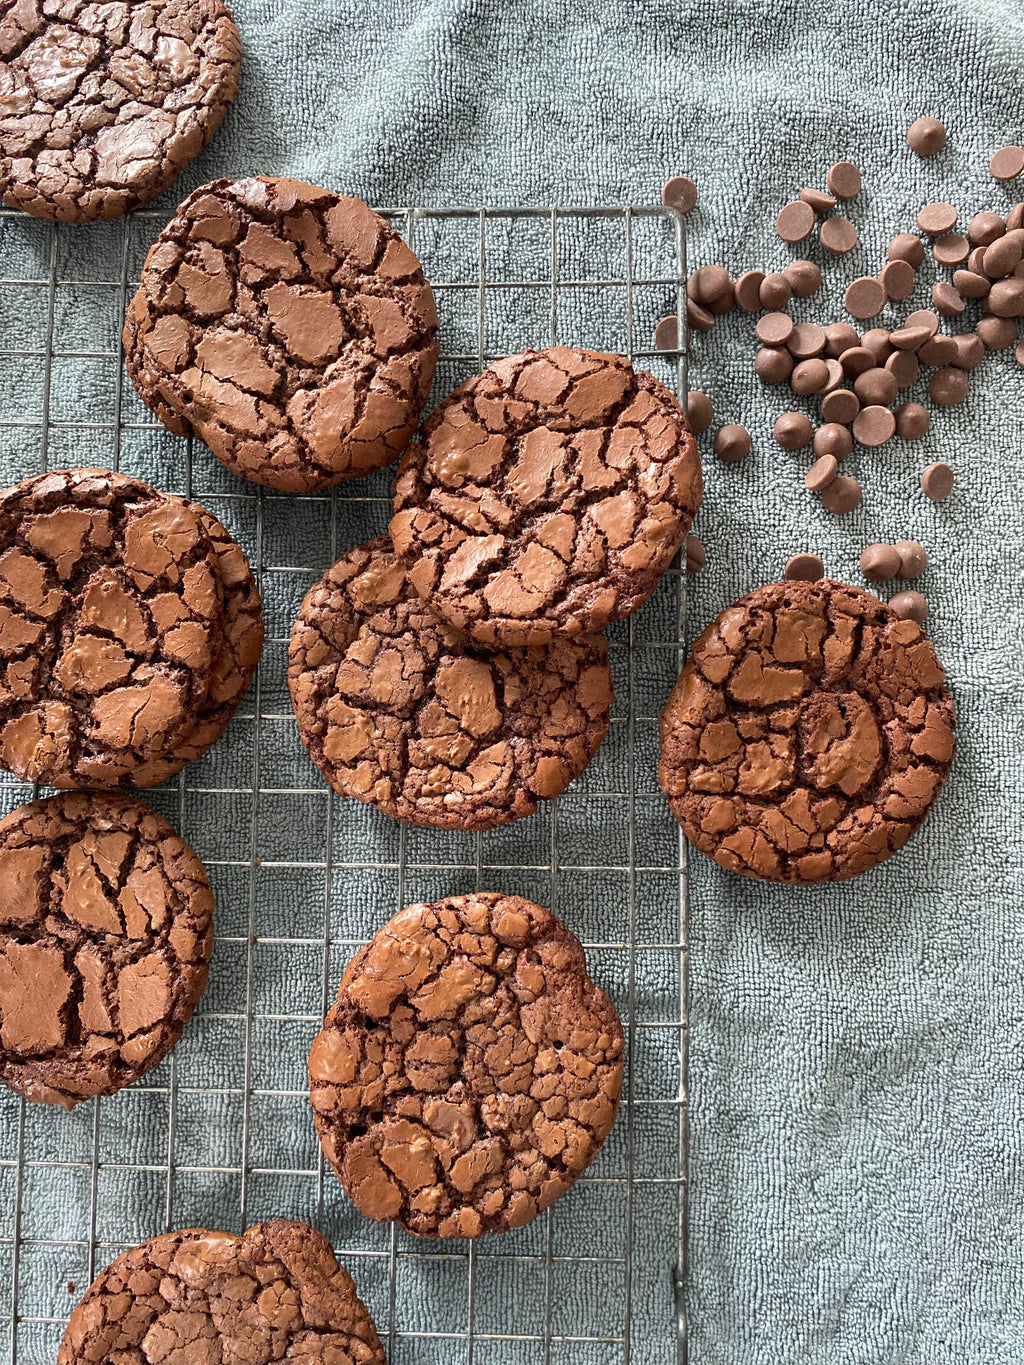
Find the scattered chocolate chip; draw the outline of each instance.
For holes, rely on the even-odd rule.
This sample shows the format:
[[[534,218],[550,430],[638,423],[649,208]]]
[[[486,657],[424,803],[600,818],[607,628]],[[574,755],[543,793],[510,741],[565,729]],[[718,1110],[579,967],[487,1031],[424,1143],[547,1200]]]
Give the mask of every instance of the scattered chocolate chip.
[[[998,318],[1017,319],[1024,315],[1024,279],[1016,277],[994,281],[986,301],[986,309]]]
[[[954,272],[953,279],[954,286],[962,297],[970,299],[979,299],[986,296],[991,286],[991,282],[986,276],[974,272],[968,269],[959,269]]]
[[[904,578],[916,578],[923,574],[927,568],[928,558],[925,549],[919,542],[911,540],[903,540],[896,542],[894,548],[899,558],[899,575]]]
[[[927,327],[933,336],[940,329],[940,319],[934,311],[927,309],[921,309],[913,312],[906,318],[904,326],[910,328]]]
[[[862,320],[876,316],[883,310],[886,300],[885,291],[877,278],[865,276],[853,281],[845,291],[844,300],[847,311],[854,317]]]
[[[905,326],[890,333],[889,339],[892,347],[900,351],[917,351],[930,339],[933,334],[929,328],[924,326]]]
[[[1024,203],[1017,203],[1006,216],[1005,225],[1007,231],[1016,230],[1024,226]]]
[[[1007,235],[994,242],[984,250],[982,261],[984,273],[992,281],[1011,275],[1021,260],[1022,253],[1019,239],[1013,236]]]
[[[945,316],[958,316],[964,312],[966,307],[965,302],[953,285],[943,281],[934,283],[932,290],[932,300],[937,310]]]
[[[974,369],[984,357],[985,348],[981,338],[975,333],[956,334],[952,339],[956,348],[956,352],[947,363],[951,363],[964,370]]]
[[[743,426],[736,424],[727,424],[719,429],[714,438],[713,447],[715,454],[724,462],[738,462],[748,455],[751,448],[751,439],[749,433]]]
[[[838,205],[835,197],[813,187],[804,187],[800,192],[800,199],[811,206],[816,213],[824,215],[832,211]]]
[[[882,367],[873,367],[857,377],[854,384],[854,391],[862,406],[867,407],[875,405],[887,407],[895,401],[898,390],[898,385],[893,373]]]
[[[794,296],[798,298],[808,298],[817,293],[821,286],[822,280],[820,269],[814,262],[803,259],[798,259],[790,263],[783,273],[785,277],[789,282]]]
[[[875,543],[866,547],[860,557],[859,564],[862,574],[871,582],[886,581],[896,576],[900,568],[900,555],[894,546],[886,543]]]
[[[734,288],[733,283],[727,271],[722,265],[716,263],[699,267],[690,277],[687,287],[688,296],[698,303],[709,308],[724,298],[732,299]]]
[[[955,477],[952,469],[946,462],[934,462],[923,470],[921,478],[921,487],[926,497],[933,502],[941,502],[948,498],[954,487]]]
[[[697,331],[709,331],[714,325],[714,315],[703,306],[691,298],[687,298],[686,310],[687,323],[690,328]]]
[[[825,219],[821,224],[819,231],[819,239],[822,247],[832,255],[846,255],[857,246],[858,236],[854,223],[844,217],[836,216]]]
[[[821,405],[821,413],[823,420],[827,423],[849,424],[853,421],[860,409],[860,403],[855,393],[849,389],[839,388],[825,396]]]
[[[861,344],[843,352],[839,358],[839,362],[845,374],[852,377],[858,376],[876,365],[875,355],[867,348]]]
[[[991,158],[989,164],[990,174],[997,180],[1005,182],[1019,177],[1024,169],[1024,148],[1016,145],[1008,145],[998,150]]]
[[[794,368],[790,380],[793,391],[799,395],[804,396],[821,392],[829,382],[830,372],[825,361],[818,359],[809,359],[798,363]]]
[[[710,427],[714,418],[712,402],[702,391],[688,390],[686,409],[689,422],[694,435],[700,435]]]
[[[853,441],[850,431],[846,426],[838,423],[824,423],[814,434],[813,449],[815,456],[831,455],[838,460],[845,458],[852,451]]]
[[[783,347],[775,347],[763,346],[756,353],[754,363],[755,372],[762,381],[769,384],[778,384],[788,380],[795,364],[792,355]]]
[[[855,419],[853,425],[853,433],[858,442],[867,447],[877,447],[886,443],[895,433],[895,418],[893,413],[887,406],[873,405],[862,409]]]
[[[894,301],[906,300],[913,292],[916,282],[916,271],[905,260],[892,260],[885,265],[879,275],[879,281],[888,299]]]
[[[872,356],[876,365],[881,366],[892,353],[894,349],[891,342],[891,333],[887,329],[878,327],[866,330],[862,339],[862,347],[868,351]]]
[[[968,242],[974,247],[989,245],[1003,235],[1006,230],[1006,224],[1001,216],[993,212],[981,212],[973,216],[967,227]]]
[[[948,267],[958,265],[967,260],[970,253],[970,246],[966,237],[955,233],[947,233],[936,240],[933,245],[933,256],[938,264]]]
[[[654,343],[655,349],[666,351],[678,349],[679,345],[679,320],[677,315],[669,315],[659,320],[654,331]]]
[[[810,491],[821,491],[828,487],[837,477],[838,461],[834,455],[825,455],[818,458],[811,466],[805,475],[804,484]]]
[[[973,248],[968,258],[967,268],[971,271],[977,274],[984,275],[984,255],[986,248],[981,246]]]
[[[1004,350],[1013,345],[1017,337],[1017,324],[1015,320],[995,317],[991,315],[980,318],[977,324],[976,331],[987,350]]]
[[[662,203],[682,214],[688,213],[695,207],[698,197],[697,187],[693,180],[686,176],[679,175],[669,178],[662,187]]]
[[[858,482],[853,477],[839,475],[823,490],[822,501],[827,510],[837,515],[844,515],[855,509],[862,501],[862,491]]]
[[[917,354],[912,351],[904,350],[895,352],[886,359],[884,368],[891,374],[896,382],[898,390],[910,387],[918,377],[920,367]]]
[[[889,605],[899,619],[904,620],[911,620],[920,625],[924,622],[928,614],[928,609],[926,601],[922,594],[914,590],[906,590],[897,594],[890,600]]]
[[[801,323],[794,326],[786,344],[791,353],[798,359],[808,359],[819,355],[824,351],[826,339],[824,329],[814,323]]]
[[[939,236],[951,232],[957,221],[958,213],[954,206],[945,202],[933,202],[922,207],[917,216],[917,224],[919,228],[930,236]]]
[[[823,578],[825,573],[823,561],[816,555],[804,552],[790,557],[785,566],[784,576],[787,581],[798,581],[815,582]]]
[[[904,261],[916,270],[923,263],[925,252],[924,245],[919,237],[911,233],[902,233],[894,237],[889,243],[887,254],[890,261]]]
[[[907,140],[910,147],[918,156],[925,157],[934,155],[946,146],[946,131],[942,123],[935,118],[923,116],[915,120],[908,129]]]
[[[693,534],[689,534],[686,539],[685,546],[685,565],[686,573],[691,575],[700,571],[706,563],[706,551],[700,539]]]
[[[765,345],[780,346],[787,344],[794,330],[794,321],[786,312],[777,311],[768,313],[759,318],[755,328],[756,337]]]
[[[825,353],[829,358],[838,359],[846,351],[860,345],[860,335],[853,327],[846,323],[840,323],[831,324],[825,328],[826,342]]]
[[[848,161],[839,161],[832,166],[827,175],[827,183],[829,191],[838,198],[845,200],[855,197],[860,191],[862,187],[862,179],[860,171],[856,165]]]
[[[750,314],[761,310],[760,289],[766,277],[765,272],[758,270],[749,270],[740,275],[735,284],[735,296],[737,307]]]
[[[933,401],[941,406],[952,406],[962,401],[966,397],[968,390],[968,378],[966,372],[953,366],[935,370],[929,381],[929,393]]]
[[[818,392],[825,395],[837,390],[843,385],[845,374],[842,366],[839,361],[830,358],[825,362],[828,372],[828,377],[824,387]]]
[[[812,424],[805,414],[793,410],[780,415],[774,423],[773,434],[776,443],[785,450],[794,451],[805,448],[811,441],[813,434]]]
[[[930,428],[930,414],[924,406],[916,402],[908,402],[899,406],[895,412],[896,434],[906,440],[914,440],[922,438]]]
[[[946,366],[955,363],[958,353],[957,345],[953,337],[940,333],[931,337],[918,349],[917,354],[922,363],[936,367]]]
[[[785,308],[792,298],[792,286],[783,273],[773,272],[766,275],[760,287],[760,302],[763,309],[779,310]]]
[[[800,199],[787,203],[779,212],[776,219],[776,231],[781,239],[791,244],[805,240],[812,232],[816,221],[814,209],[806,202]]]

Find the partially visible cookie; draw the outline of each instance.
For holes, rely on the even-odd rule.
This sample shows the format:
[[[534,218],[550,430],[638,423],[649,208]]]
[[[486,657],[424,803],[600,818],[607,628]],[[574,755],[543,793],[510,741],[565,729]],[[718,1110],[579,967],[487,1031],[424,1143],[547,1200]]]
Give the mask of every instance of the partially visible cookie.
[[[48,473],[0,492],[0,764],[25,780],[62,787],[131,785],[155,759],[163,759],[190,730],[214,680],[223,642],[223,605],[214,544],[197,513],[138,480],[106,471],[82,469]]]
[[[159,196],[211,139],[236,93],[242,52],[238,31],[222,0],[146,0],[115,4],[87,0],[9,0],[0,7],[0,193],[6,203],[42,218],[64,222],[83,222],[119,217]]]
[[[155,1067],[177,1042],[205,986],[212,943],[212,894],[201,860],[164,819],[143,803],[118,795],[76,792],[61,794],[20,807],[0,822],[0,1080],[24,1098],[69,1108],[90,1096],[113,1094]]]
[[[421,1237],[473,1237],[523,1226],[564,1194],[593,1160],[615,1120],[623,1073],[623,1030],[613,1003],[589,978],[580,942],[548,911],[518,897],[481,893],[409,906],[386,924],[348,964],[334,1005],[310,1052],[310,1096],[323,1151],[358,1208],[371,1219],[394,1220]]]
[[[143,268],[141,285],[128,310],[123,336],[128,372],[141,397],[172,433],[197,435],[238,476],[287,492],[311,492],[395,461],[409,442],[428,396],[438,351],[436,309],[417,257],[394,230],[361,201],[289,179],[259,178],[214,181],[193,192],[155,242]]]
[[[702,498],[701,463],[685,413],[670,392],[648,373],[638,372],[622,357],[559,347],[502,359],[455,390],[425,421],[420,441],[404,457],[398,473],[390,534],[417,590],[438,614],[485,644],[531,644],[598,630],[628,615],[648,597],[680,547]]]
[[[553,645],[489,653],[442,621],[420,600],[386,536],[350,551],[308,593],[292,632],[288,680],[302,740],[334,789],[414,824],[468,830],[485,829],[532,814],[541,799],[555,797],[588,764],[608,730],[613,691],[605,641],[601,635],[554,641]]]
[[[933,647],[914,621],[901,620],[889,606],[862,590],[829,580],[772,584],[752,592],[721,614],[701,635],[663,713],[660,782],[676,818],[692,844],[724,867],[753,878],[792,883],[835,881],[859,875],[900,849],[927,815],[948,774],[955,748],[953,703]]]
[[[152,1239],[119,1255],[97,1278],[72,1315],[58,1353],[57,1365],[88,1365],[162,1362],[168,1365],[268,1365],[272,1361],[287,1361],[299,1365],[385,1365],[385,1356],[372,1319],[357,1295],[351,1276],[338,1263],[328,1241],[317,1231],[299,1222],[276,1220],[252,1226],[241,1236],[199,1229],[172,1232]]]

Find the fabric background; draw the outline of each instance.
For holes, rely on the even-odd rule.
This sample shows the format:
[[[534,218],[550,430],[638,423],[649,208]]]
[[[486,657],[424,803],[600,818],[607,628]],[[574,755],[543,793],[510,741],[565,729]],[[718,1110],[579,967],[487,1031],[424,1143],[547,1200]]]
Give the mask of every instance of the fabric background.
[[[892,1365],[1017,1365],[1024,1360],[1024,1092],[1021,556],[1022,373],[1010,353],[986,359],[961,407],[936,414],[927,440],[854,455],[848,463],[865,488],[862,507],[838,520],[802,489],[803,459],[773,447],[770,426],[788,400],[754,380],[752,320],[736,313],[693,342],[691,382],[711,394],[719,419],[746,423],[754,438],[749,460],[724,467],[706,450],[706,500],[696,527],[708,548],[708,568],[690,583],[689,638],[735,597],[779,575],[789,553],[817,550],[834,576],[861,583],[856,561],[866,542],[914,536],[928,548],[929,631],[947,668],[959,711],[959,754],[935,814],[900,857],[853,883],[803,892],[753,884],[691,858],[692,985],[691,1359],[699,1365]],[[701,202],[688,219],[690,262],[781,268],[793,254],[773,234],[776,209],[842,157],[861,165],[866,189],[849,207],[862,239],[852,256],[826,264],[824,293],[793,310],[823,322],[840,318],[844,285],[882,267],[885,243],[930,199],[951,199],[964,216],[1015,201],[986,171],[992,150],[1024,136],[1020,93],[1024,12],[997,0],[834,0],[302,0],[236,0],[246,53],[241,96],[215,141],[166,200],[218,174],[287,173],[386,205],[655,203],[669,174],[695,177]],[[258,956],[254,999],[270,1018],[284,999],[305,1025],[272,1027],[247,1052],[236,1019],[245,1008],[246,934],[262,920],[313,939],[322,918],[324,872],[267,868],[250,900],[245,798],[206,796],[252,760],[244,716],[186,792],[157,795],[216,869],[223,939],[210,1004],[236,1025],[199,1017],[179,1050],[174,1221],[237,1222],[238,1085],[291,1077],[296,1103],[258,1106],[261,1166],[316,1163],[301,1093],[301,1056],[320,1011],[324,949]],[[163,1226],[168,1096],[160,1089],[107,1102],[99,1198],[86,1169],[26,1171],[20,1226],[70,1227],[93,1215],[101,1241],[133,1240]],[[331,556],[382,527],[386,482],[366,481],[375,504],[343,503],[332,539],[320,503],[272,502],[266,561],[310,566],[290,591],[269,590],[271,635],[259,704],[280,716],[280,748],[263,759],[298,775],[280,786],[319,786],[294,737],[281,684],[282,640],[300,594]],[[382,865],[329,886],[338,925],[328,973],[336,981],[348,940],[375,927],[370,898],[394,898],[395,829],[347,806],[341,859]],[[634,1360],[671,1361],[671,1223],[651,1186],[633,1209],[643,1242],[634,1294]],[[398,1323],[443,1333],[464,1316],[465,1266],[438,1256],[428,1272],[403,1261]],[[524,1239],[522,1278],[480,1262],[478,1331],[536,1330],[535,1244]],[[22,1256],[21,1314],[57,1320],[68,1310],[63,1278],[86,1282],[84,1252],[28,1254]],[[588,1346],[480,1342],[475,1361],[620,1361],[614,1306]],[[93,1150],[92,1108],[65,1118],[29,1111],[24,1146],[41,1164]],[[299,859],[324,836],[320,814],[264,799],[261,856]],[[586,938],[614,937],[622,882],[581,877],[565,891],[569,924]],[[580,1191],[558,1225],[566,1255],[621,1237],[619,1205],[589,1210]],[[621,1281],[555,1267],[556,1328],[578,1330],[574,1301],[617,1303]],[[124,434],[123,460],[167,487],[181,486],[181,443],[160,435]],[[250,1176],[247,1211],[318,1215],[308,1184]],[[228,502],[237,485],[200,451],[195,486],[252,549],[249,507]],[[4,221],[4,275],[45,268],[45,230]],[[559,804],[588,845],[617,838],[614,801],[600,815],[570,795]],[[548,829],[525,824],[494,838],[487,861],[527,864]],[[910,155],[904,129],[923,112],[947,123],[949,147],[928,161]],[[335,1242],[387,1252],[387,1232],[354,1222],[328,1194]],[[110,462],[102,441],[51,431],[50,463]],[[942,457],[959,477],[949,502],[933,507],[918,490],[921,468]],[[0,1204],[12,1209],[18,1109],[4,1101]],[[4,434],[4,476],[33,472],[39,433]],[[49,1360],[60,1326],[21,1323],[19,1360]],[[461,1346],[397,1340],[394,1360],[461,1360]],[[461,888],[465,875],[423,870],[401,888],[408,897]],[[111,404],[98,379],[80,399],[67,368],[55,372],[55,402]],[[675,881],[650,878],[651,917],[672,921]],[[110,252],[122,239],[103,227],[74,236],[74,252]],[[466,855],[440,839],[419,854],[425,869]],[[606,322],[597,299],[576,330],[599,345]],[[504,885],[546,900],[544,874],[518,873]],[[8,416],[32,379],[3,367]],[[91,326],[116,339],[117,309],[90,305]],[[368,1269],[359,1285],[378,1312],[385,1279]],[[651,827],[672,838],[645,769]],[[672,678],[652,673],[648,714],[655,716]],[[189,1089],[213,1076],[226,1091],[203,1106]],[[671,1167],[670,1127],[646,1136]],[[8,336],[39,321],[12,304]],[[0,1284],[11,1278],[11,1246],[0,1245]],[[647,984],[670,1001],[672,972]],[[119,1159],[157,1170],[117,1176]],[[651,1072],[672,1057],[650,1045]],[[911,305],[926,304],[927,266]]]

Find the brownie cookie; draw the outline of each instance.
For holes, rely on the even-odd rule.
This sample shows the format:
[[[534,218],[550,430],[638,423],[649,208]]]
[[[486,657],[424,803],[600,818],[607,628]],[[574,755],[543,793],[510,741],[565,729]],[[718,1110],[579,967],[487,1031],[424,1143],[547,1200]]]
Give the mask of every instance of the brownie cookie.
[[[70,1107],[93,1095],[111,1095],[155,1067],[177,1042],[205,986],[212,943],[213,899],[202,862],[166,821],[142,802],[112,794],[76,792],[61,794],[20,807],[0,822],[0,1080],[27,1099]]]
[[[63,470],[37,477],[0,493],[0,764],[25,780],[59,786],[118,787],[146,777],[147,764],[167,756],[194,725],[197,711],[208,697],[223,643],[223,609],[216,549],[197,515],[180,500],[171,499],[138,480],[100,470]]]
[[[301,492],[329,486],[394,461],[409,443],[429,391],[438,352],[436,309],[418,260],[399,235],[361,201],[288,179],[215,180],[191,194],[151,248],[122,333],[128,371],[139,394],[171,432],[199,436],[234,474],[282,491]]]
[[[348,964],[334,1005],[310,1052],[310,1094],[322,1150],[358,1208],[372,1219],[393,1220],[422,1237],[471,1237],[523,1226],[565,1193],[595,1157],[616,1116],[623,1075],[623,1030],[612,1001],[589,980],[580,942],[551,913],[519,897],[481,893],[410,906],[396,915]]]
[[[276,1220],[254,1226],[241,1235],[197,1229],[165,1233],[125,1252],[100,1274],[70,1318],[57,1358],[57,1365],[141,1365],[146,1361],[169,1365],[262,1365],[286,1360],[297,1365],[385,1365],[385,1356],[374,1325],[347,1271],[340,1267],[329,1243],[320,1233],[300,1222]]]
[[[860,589],[827,580],[771,584],[750,594],[722,613],[701,635],[663,713],[660,782],[678,822],[691,842],[723,867],[754,878],[790,883],[838,881],[867,871],[903,846],[924,818],[947,777],[954,751],[954,709],[935,650],[914,621],[900,620],[890,607]]]
[[[154,199],[166,189],[211,139],[236,93],[241,59],[241,41],[228,9],[218,0],[135,0],[131,3],[101,3],[96,0],[8,0],[0,5],[0,193],[6,203],[52,221],[81,222],[118,217]]]
[[[455,390],[425,422],[421,442],[410,449],[400,465],[390,532],[418,593],[445,619],[485,644],[539,644],[560,636],[597,631],[632,612],[648,597],[681,545],[702,497],[700,460],[685,414],[667,388],[620,357],[558,347],[503,359]]]
[[[314,761],[337,792],[374,805],[401,820],[420,825],[468,830],[486,829],[534,813],[540,799],[555,797],[587,766],[608,730],[613,690],[605,640],[599,635],[494,653],[486,651],[434,615],[409,584],[409,576],[385,536],[345,554],[308,593],[292,632],[288,681],[302,739]]]

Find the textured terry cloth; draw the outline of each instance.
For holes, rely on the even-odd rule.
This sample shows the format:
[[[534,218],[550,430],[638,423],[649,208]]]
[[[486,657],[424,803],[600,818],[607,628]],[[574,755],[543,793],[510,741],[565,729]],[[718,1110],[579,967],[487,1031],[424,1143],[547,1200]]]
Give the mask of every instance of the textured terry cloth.
[[[1022,531],[1019,499],[1024,375],[1009,352],[984,361],[962,406],[936,414],[928,439],[857,454],[846,462],[865,487],[862,506],[834,519],[801,486],[807,459],[772,446],[772,420],[796,400],[753,379],[753,320],[736,313],[693,342],[692,383],[710,393],[720,419],[748,425],[753,454],[734,467],[706,458],[707,499],[698,521],[709,564],[691,584],[690,637],[738,595],[777,576],[794,550],[819,552],[831,575],[859,583],[857,556],[868,541],[915,537],[928,548],[929,633],[947,667],[959,710],[959,752],[949,784],[930,820],[902,854],[859,881],[812,891],[758,885],[691,857],[693,939],[691,1357],[698,1365],[1019,1365],[1024,1358],[1024,1001]],[[838,320],[846,283],[883,265],[886,242],[929,200],[951,199],[963,213],[1008,208],[1016,196],[987,175],[990,152],[1024,137],[1020,91],[1024,10],[1003,0],[588,0],[236,0],[246,50],[241,95],[218,135],[163,204],[216,174],[286,173],[385,204],[654,203],[671,173],[694,176],[701,201],[689,218],[691,261],[778,268],[816,245],[789,250],[774,235],[775,212],[841,157],[861,165],[866,189],[848,208],[862,239],[854,254],[826,266],[823,295],[794,305],[796,317]],[[210,1021],[202,1082],[241,1086],[243,1048],[230,1012],[244,1009],[246,897],[245,868],[221,899],[222,987],[227,1022]],[[149,1235],[164,1218],[163,1174],[133,1184],[113,1170],[100,1175],[100,1225],[111,1239]],[[192,1107],[196,1047],[186,1039],[179,1057],[177,1159],[183,1166],[230,1166],[237,1154]],[[411,1269],[399,1289],[422,1288],[434,1331],[461,1330],[465,1283],[446,1257]],[[323,872],[281,876],[277,895],[295,934],[315,933]],[[125,1109],[126,1144],[158,1165],[166,1151],[165,1110],[157,1097]],[[28,1183],[22,1226],[48,1196],[65,1208],[90,1205],[88,1177],[66,1172]],[[174,1218],[215,1221],[212,1176],[179,1173]],[[306,1114],[276,1150],[253,1142],[253,1165],[299,1167],[313,1160]],[[947,150],[925,161],[910,154],[904,130],[920,114],[938,115],[950,131]],[[280,1053],[300,1051],[321,1010],[322,950],[309,952],[306,1035],[281,1028]],[[919,473],[933,459],[948,459],[959,478],[950,501],[933,507],[919,491]],[[551,1361],[619,1361],[619,1349],[555,1344]],[[480,1344],[477,1361],[541,1360],[538,1348]],[[535,1333],[538,1280],[525,1277],[511,1304]],[[486,1305],[487,1261],[478,1262],[478,1330],[510,1330]],[[63,1283],[51,1298],[24,1296],[22,1313],[66,1314]],[[554,1326],[571,1295],[578,1271],[555,1267]],[[225,808],[193,797],[193,831],[223,822]],[[289,1215],[317,1217],[305,1183],[294,1180]],[[273,973],[256,981],[257,1009],[279,1009]],[[265,1130],[292,1120],[256,1096],[252,1110]],[[633,1359],[673,1360],[662,1328]],[[268,635],[282,637],[299,598],[275,606]],[[663,1312],[660,1286],[637,1295],[638,1311]],[[241,1120],[238,1094],[224,1094],[224,1131]],[[262,704],[288,715],[286,696],[266,683]],[[254,1051],[251,1083],[265,1085],[269,1059]],[[70,1118],[88,1151],[91,1112]],[[266,1196],[268,1181],[252,1175],[249,1209]],[[926,304],[927,267],[913,301],[885,318]],[[373,1246],[387,1253],[387,1231],[371,1229]],[[260,902],[252,921],[267,933]],[[0,1247],[0,1284],[10,1252]]]

